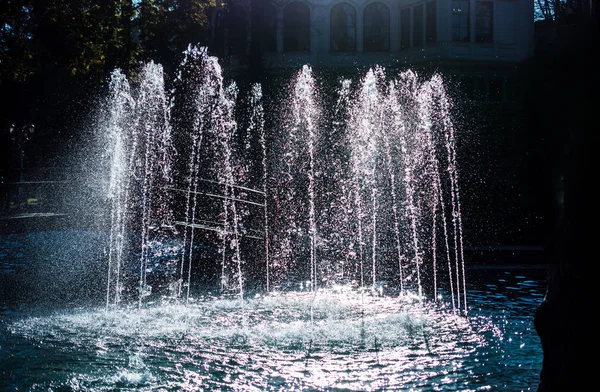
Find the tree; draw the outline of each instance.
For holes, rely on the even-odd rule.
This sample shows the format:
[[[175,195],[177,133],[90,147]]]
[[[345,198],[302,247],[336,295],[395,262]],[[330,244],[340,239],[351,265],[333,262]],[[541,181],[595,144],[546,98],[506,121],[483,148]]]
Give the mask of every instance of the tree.
[[[168,63],[191,43],[207,43],[209,20],[206,12],[217,4],[213,0],[8,0],[0,4],[0,83],[11,81],[21,82],[34,73],[50,67],[74,75],[85,75],[102,74],[116,67],[127,69],[138,60],[152,60]]]
[[[542,20],[559,22],[574,17],[597,15],[597,0],[535,0],[534,7],[534,12],[536,20]]]
[[[31,15],[32,5],[32,1],[28,0],[15,1],[9,0],[0,4],[0,87],[3,81],[22,81],[33,71],[33,60],[34,54],[31,47],[32,31],[33,24]]]
[[[11,97],[0,108],[0,143],[3,148],[10,143],[5,139],[10,124],[36,124],[36,139],[42,144],[50,139],[56,140],[70,136],[77,132],[77,124],[84,123],[87,115],[97,103],[95,97],[105,85],[108,73],[118,67],[128,73],[140,61],[154,60],[168,67],[189,44],[207,44],[209,21],[207,13],[216,4],[214,0],[4,0],[0,4],[0,84],[4,97]]]
[[[33,14],[36,22],[34,39],[36,52],[40,66],[53,64],[58,67],[64,67],[71,75],[86,74],[103,71],[114,67],[123,61],[131,60],[123,53],[130,38],[125,33],[130,16],[125,12],[128,1],[116,0],[107,0],[100,2],[92,0],[35,0]]]
[[[174,58],[184,51],[189,44],[206,44],[209,36],[208,31],[209,24],[207,11],[212,7],[216,6],[216,0],[142,0],[137,3],[134,22],[137,28],[136,38],[141,51],[141,58],[145,60],[151,59],[164,64],[169,64],[173,62]]]

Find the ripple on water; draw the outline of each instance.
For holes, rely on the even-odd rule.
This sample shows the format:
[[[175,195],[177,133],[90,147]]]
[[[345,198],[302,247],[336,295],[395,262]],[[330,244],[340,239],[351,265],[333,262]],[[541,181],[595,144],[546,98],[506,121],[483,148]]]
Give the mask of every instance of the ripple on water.
[[[167,303],[140,309],[84,309],[45,316],[16,319],[6,326],[13,339],[25,341],[41,349],[29,358],[42,364],[60,355],[65,367],[62,384],[74,390],[188,390],[242,387],[246,390],[309,389],[336,388],[354,390],[408,388],[442,390],[467,379],[471,384],[466,390],[481,389],[494,382],[486,374],[494,371],[496,359],[490,355],[504,355],[494,342],[503,339],[505,333],[497,321],[483,315],[466,316],[439,305],[393,297],[377,297],[352,293],[319,292],[275,294],[243,301],[217,298],[195,301],[193,305]],[[50,383],[39,383],[47,389]]]

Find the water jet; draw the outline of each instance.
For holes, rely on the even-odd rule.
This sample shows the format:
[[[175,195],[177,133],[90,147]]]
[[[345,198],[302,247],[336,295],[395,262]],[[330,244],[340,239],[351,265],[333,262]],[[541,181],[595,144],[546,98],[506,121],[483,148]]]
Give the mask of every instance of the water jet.
[[[95,288],[96,303],[54,308],[46,303],[35,310],[2,303],[5,320],[0,331],[1,388],[26,388],[183,390],[224,388],[275,389],[482,389],[515,385],[524,388],[538,373],[518,377],[521,367],[534,367],[539,358],[531,335],[519,328],[533,304],[518,296],[510,299],[521,306],[505,309],[504,288],[520,288],[541,298],[544,287],[522,274],[488,271],[489,280],[470,282],[465,264],[456,133],[451,115],[452,103],[441,75],[424,78],[412,70],[397,72],[374,66],[355,80],[344,79],[328,90],[309,65],[302,67],[290,80],[275,112],[265,109],[273,87],[256,83],[245,87],[227,79],[216,58],[209,56],[205,48],[189,47],[175,76],[164,75],[160,64],[146,63],[133,78],[115,69],[96,130],[105,153],[97,155],[102,161],[90,166],[104,191],[98,193],[108,217],[106,229],[99,233],[55,232],[44,234],[50,251],[61,244],[79,244],[78,259],[40,252],[31,264],[47,273],[94,287],[92,281],[103,283]],[[34,233],[3,239],[3,251],[18,254],[21,244],[39,240]],[[21,380],[26,347],[33,347],[40,370]],[[70,279],[68,270],[89,268],[92,259],[101,273]],[[60,359],[62,368],[53,371],[43,367]],[[63,284],[51,292],[68,289]],[[523,360],[523,351],[534,352]]]

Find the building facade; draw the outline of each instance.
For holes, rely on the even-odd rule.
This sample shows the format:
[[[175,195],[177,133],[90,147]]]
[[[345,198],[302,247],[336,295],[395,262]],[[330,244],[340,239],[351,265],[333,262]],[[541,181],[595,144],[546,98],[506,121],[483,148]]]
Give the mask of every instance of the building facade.
[[[503,243],[533,243],[538,220],[530,213],[529,202],[522,195],[527,194],[528,174],[532,170],[526,150],[529,142],[525,111],[528,94],[528,61],[534,57],[534,0],[229,0],[225,6],[214,10],[211,21],[214,52],[228,71],[250,68],[257,65],[270,76],[299,69],[303,65],[343,72],[356,69],[360,75],[370,66],[380,65],[390,70],[414,69],[423,77],[437,71],[448,81],[455,106],[460,114],[457,118],[460,137],[459,151],[464,169],[461,176],[464,204],[471,206],[465,219],[471,226],[465,228],[474,244],[496,241]]]
[[[232,0],[214,10],[212,18],[214,45],[223,49],[222,57],[241,62],[254,50],[260,52],[262,62],[265,68],[297,67],[303,64],[310,64],[314,67],[358,67],[376,63],[385,66],[411,64],[436,60],[456,60],[506,62],[519,62],[534,56],[534,13],[533,0]]]

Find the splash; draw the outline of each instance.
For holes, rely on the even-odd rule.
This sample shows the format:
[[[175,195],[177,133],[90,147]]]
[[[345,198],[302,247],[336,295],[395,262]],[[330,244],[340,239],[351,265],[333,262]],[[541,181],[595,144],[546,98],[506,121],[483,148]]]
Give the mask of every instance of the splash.
[[[109,188],[108,196],[111,202],[111,217],[109,263],[107,285],[107,305],[118,305],[122,298],[124,288],[121,277],[124,253],[130,244],[127,240],[128,231],[138,233],[139,237],[137,244],[139,251],[138,300],[141,308],[143,298],[150,295],[152,288],[147,283],[146,277],[153,248],[163,240],[176,234],[173,224],[172,197],[168,189],[172,184],[172,161],[174,150],[171,138],[169,103],[165,92],[162,66],[150,62],[141,69],[139,86],[132,91],[124,75],[118,70],[112,73],[110,85],[109,138],[112,143]]]
[[[113,72],[107,124],[111,162],[110,188],[111,216],[107,306],[119,304],[128,283],[123,277],[137,276],[138,307],[153,294],[147,275],[155,272],[153,248],[157,242],[176,241],[165,267],[171,299],[189,304],[194,296],[195,275],[218,275],[207,284],[223,293],[235,293],[242,302],[249,286],[270,292],[293,290],[317,290],[343,286],[383,296],[384,291],[442,300],[445,293],[455,309],[467,309],[456,142],[450,102],[440,74],[424,81],[413,70],[394,74],[380,67],[371,68],[359,81],[342,80],[332,101],[311,67],[305,65],[291,80],[286,96],[271,111],[264,111],[265,86],[256,83],[249,86],[247,96],[235,82],[226,82],[217,58],[209,56],[205,48],[188,47],[170,89],[166,88],[161,66],[151,63],[145,66],[137,80],[131,83],[120,71]],[[122,269],[136,249],[139,257],[137,274]],[[137,241],[129,240],[129,232],[140,233]]]

